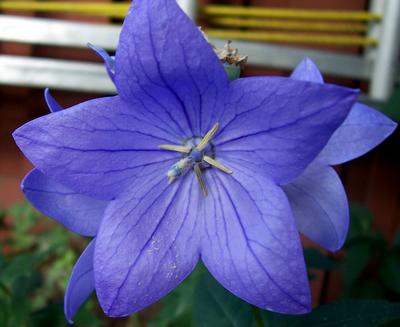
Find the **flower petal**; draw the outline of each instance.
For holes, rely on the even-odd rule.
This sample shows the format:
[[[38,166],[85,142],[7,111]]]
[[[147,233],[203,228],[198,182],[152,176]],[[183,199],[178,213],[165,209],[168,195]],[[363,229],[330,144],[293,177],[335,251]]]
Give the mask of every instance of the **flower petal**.
[[[271,178],[280,185],[289,182],[299,175],[324,147],[334,131],[342,123],[356,99],[357,91],[346,88],[331,85],[306,82],[285,78],[245,78],[237,80],[231,83],[231,95],[226,104],[225,113],[220,119],[220,134],[215,137],[214,141],[217,151],[217,155],[227,153],[241,159],[244,166],[248,162],[256,163],[260,169],[268,173]]]
[[[48,177],[77,192],[101,199],[112,199],[134,182],[136,175],[145,173],[148,169],[152,170],[156,167],[163,167],[165,172],[170,165],[169,160],[176,159],[177,154],[158,149],[158,145],[162,143],[178,143],[177,139],[170,134],[163,125],[159,125],[154,121],[150,122],[140,114],[141,109],[126,104],[117,97],[110,97],[97,99],[82,103],[69,109],[47,115],[32,121],[17,129],[14,133],[15,141],[31,162]]]
[[[283,187],[291,205],[298,229],[305,235],[312,240],[330,251],[335,251],[341,248],[343,245],[347,234],[349,222],[349,214],[348,203],[345,191],[339,177],[335,171],[330,167],[317,164],[311,164],[302,174],[289,184]]]
[[[397,124],[383,114],[363,104],[356,103],[343,123],[334,133],[325,147],[318,156],[317,160],[322,163],[330,165],[336,165],[346,162],[363,155],[385,140],[396,129]]]
[[[53,97],[50,92],[49,88],[46,88],[44,92],[44,95],[46,103],[50,111],[51,112],[53,113],[62,110],[62,108],[58,103]]]
[[[205,265],[216,279],[226,288],[237,296],[248,302],[261,308],[283,313],[304,313],[310,311],[310,294],[306,271],[298,232],[295,225],[286,196],[282,190],[274,183],[258,174],[242,168],[240,162],[230,161],[234,173],[229,175],[210,170],[207,174],[207,179],[210,185],[208,200],[212,202],[203,208],[199,215],[205,220],[205,231],[201,251],[201,257]]]
[[[78,234],[85,236],[95,236],[107,205],[108,201],[99,200],[83,195],[77,193],[52,180],[43,174],[38,169],[34,169],[27,174],[21,184],[22,189],[25,195],[32,205],[44,214],[56,220],[70,230]]]
[[[122,198],[112,202],[108,208],[97,237],[94,265],[96,290],[99,301],[103,309],[108,316],[127,316],[149,305],[163,297],[185,279],[195,266],[198,260],[199,255],[196,228],[196,209],[199,198],[203,197],[199,186],[195,184],[195,178],[193,173],[189,173],[169,186],[164,175],[157,172],[139,178],[132,190]]]
[[[291,78],[296,80],[313,82],[321,84],[324,83],[323,77],[322,77],[321,73],[315,63],[309,58],[304,58],[296,67],[294,71],[292,73],[290,77]]]
[[[135,0],[125,20],[116,54],[116,86],[121,97],[128,101],[139,97],[145,103],[161,96],[165,102],[158,102],[158,111],[168,111],[171,117],[183,132],[182,136],[204,135],[215,122],[212,118],[219,112],[223,110],[222,99],[228,84],[228,79],[223,67],[213,50],[197,27],[184,12],[180,9],[175,0]]]
[[[71,325],[73,322],[73,318],[81,306],[88,298],[94,290],[93,256],[95,241],[92,240],[81,255],[76,263],[72,272],[65,292],[64,303],[64,313],[66,318]]]
[[[395,129],[397,125],[386,116],[367,106],[359,103],[356,103],[343,123],[333,134],[326,146],[316,159],[322,163],[332,165],[340,164],[349,161],[362,155],[374,148],[390,135]],[[323,79],[320,72],[315,64],[307,57],[298,65],[290,77],[299,80],[323,83]]]
[[[106,67],[107,72],[110,78],[114,83],[115,79],[115,57],[110,56],[105,50],[92,44],[88,43],[88,47],[92,50],[99,56],[102,58]]]

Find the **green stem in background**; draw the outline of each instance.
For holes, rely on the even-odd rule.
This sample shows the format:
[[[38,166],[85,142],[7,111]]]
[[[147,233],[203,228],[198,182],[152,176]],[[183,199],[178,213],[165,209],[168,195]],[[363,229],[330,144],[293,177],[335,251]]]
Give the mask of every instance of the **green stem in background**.
[[[259,309],[257,307],[253,306],[252,305],[253,316],[254,314],[255,322],[257,327],[264,327],[264,323]]]
[[[8,287],[5,284],[1,283],[0,284],[0,289],[3,290],[4,293],[11,298],[12,298],[12,294]]]

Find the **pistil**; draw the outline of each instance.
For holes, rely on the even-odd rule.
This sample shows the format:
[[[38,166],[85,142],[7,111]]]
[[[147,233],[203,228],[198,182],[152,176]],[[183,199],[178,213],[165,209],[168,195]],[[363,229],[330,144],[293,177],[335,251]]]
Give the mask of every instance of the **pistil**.
[[[197,145],[191,147],[186,145],[177,145],[163,144],[159,146],[160,149],[184,153],[186,156],[170,167],[167,173],[168,179],[168,184],[172,184],[175,180],[177,178],[182,175],[192,167],[197,178],[204,195],[207,196],[208,192],[202,175],[202,168],[204,163],[221,170],[222,171],[231,175],[233,171],[204,152],[209,145],[211,140],[218,130],[219,125],[217,122],[206,134]]]

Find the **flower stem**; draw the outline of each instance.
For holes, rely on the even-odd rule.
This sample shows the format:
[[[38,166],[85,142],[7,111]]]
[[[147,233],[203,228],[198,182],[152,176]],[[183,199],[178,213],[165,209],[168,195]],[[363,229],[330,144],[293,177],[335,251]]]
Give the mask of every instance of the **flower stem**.
[[[261,310],[254,306],[252,307],[254,318],[255,316],[255,322],[257,327],[264,327],[264,324],[260,311]]]

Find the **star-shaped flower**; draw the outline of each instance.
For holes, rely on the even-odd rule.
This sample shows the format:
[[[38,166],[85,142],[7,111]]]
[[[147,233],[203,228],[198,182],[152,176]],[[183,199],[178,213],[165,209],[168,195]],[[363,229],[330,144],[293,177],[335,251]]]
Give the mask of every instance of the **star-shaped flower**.
[[[94,286],[102,308],[108,316],[126,316],[147,306],[161,298],[188,276],[200,258],[217,280],[232,293],[257,306],[284,313],[302,313],[310,310],[310,294],[299,236],[287,197],[281,186],[297,181],[318,155],[347,116],[357,97],[357,91],[332,85],[274,77],[242,78],[230,83],[216,55],[197,28],[172,0],[135,0],[124,23],[114,63],[103,53],[109,73],[116,85],[118,96],[92,100],[61,111],[47,93],[48,102],[55,112],[28,123],[13,133],[17,144],[37,168],[24,180],[25,194],[45,213],[54,216],[70,229],[83,235],[96,236],[77,262],[67,290],[66,311],[69,320]],[[58,214],[70,204],[77,209],[75,215],[66,212]]]

